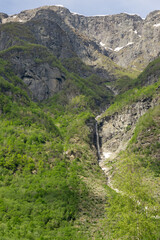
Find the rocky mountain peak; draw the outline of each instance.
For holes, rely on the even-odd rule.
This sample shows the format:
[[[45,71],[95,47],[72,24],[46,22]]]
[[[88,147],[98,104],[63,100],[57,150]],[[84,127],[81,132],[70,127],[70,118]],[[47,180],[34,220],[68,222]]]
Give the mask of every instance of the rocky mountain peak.
[[[87,17],[82,15],[70,12],[68,9],[62,6],[46,6],[38,8],[24,11],[18,14],[10,16],[4,15],[0,16],[1,21],[3,24],[11,22],[27,23],[31,21],[41,21],[44,19],[53,23],[58,25],[68,38],[68,42],[72,45],[72,51],[86,63],[95,66],[97,61],[100,57],[101,54],[108,57],[121,67],[136,69],[141,70],[152,60],[157,57],[160,51],[160,12],[159,10],[151,12],[144,21],[140,16],[134,14],[122,13],[113,15],[97,16],[91,16]],[[47,37],[48,40],[53,31],[51,23],[50,25]],[[51,49],[56,49],[58,45],[54,46],[54,41],[52,38],[52,42],[48,47]],[[43,34],[39,31],[39,35],[43,38]],[[57,53],[57,57],[62,54]],[[45,41],[46,43],[46,36]]]
[[[8,15],[4,13],[1,13],[0,11],[0,23],[2,23],[3,19],[9,18],[8,17]]]
[[[148,14],[145,20],[147,21],[151,21],[158,20],[160,19],[160,10],[156,10]]]
[[[60,14],[61,13],[65,14],[69,14],[71,12],[68,9],[61,6],[56,5],[54,6],[45,6],[33,9],[23,11],[18,14],[16,14],[9,16],[5,17],[5,19],[3,19],[2,23],[15,22],[24,22],[22,23],[29,21],[33,18],[35,17],[35,16],[39,11],[42,12],[42,10],[53,10],[51,11],[56,12]]]

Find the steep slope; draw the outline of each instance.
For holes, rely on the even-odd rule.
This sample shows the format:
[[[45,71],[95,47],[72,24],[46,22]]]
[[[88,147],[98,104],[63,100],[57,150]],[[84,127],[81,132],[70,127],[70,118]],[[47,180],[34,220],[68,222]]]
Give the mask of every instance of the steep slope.
[[[147,16],[145,20],[138,16],[125,13],[114,15],[87,17],[70,12],[69,10],[63,7],[53,6],[47,7],[46,7],[25,11],[17,15],[2,19],[2,23],[11,22],[26,22],[36,18],[41,18],[45,15],[50,16],[50,19],[55,21],[58,25],[72,37],[70,38],[77,53],[85,62],[94,65],[95,59],[93,59],[98,57],[99,53],[103,53],[103,55],[108,56],[116,63],[121,66],[141,70],[152,60],[159,54],[160,49],[159,45],[160,31],[159,32],[160,15],[160,11],[154,11]],[[95,55],[94,51],[98,51]],[[47,20],[48,17],[44,16]],[[81,46],[83,41],[83,47]]]
[[[15,47],[1,53],[4,58],[10,59],[10,63],[1,59],[0,64],[0,141],[1,145],[0,152],[0,170],[1,174],[0,181],[1,188],[0,193],[1,210],[0,217],[0,237],[4,239],[35,239],[40,238],[53,239],[86,239],[94,237],[94,232],[101,227],[98,226],[99,220],[103,218],[106,195],[106,191],[104,186],[105,182],[97,163],[96,150],[94,144],[94,126],[95,122],[89,106],[93,107],[88,95],[72,96],[71,101],[67,103],[64,94],[56,95],[43,105],[37,104],[31,101],[32,94],[24,83],[14,72],[17,68],[13,69],[12,61],[19,57],[23,56],[23,65],[26,60],[31,61],[36,57],[36,50],[38,50],[38,54],[47,53],[41,46],[33,45],[27,45],[22,47]],[[56,59],[52,57],[52,62],[58,63]],[[19,73],[21,73],[21,68],[18,64],[19,68]],[[57,68],[61,70],[60,64]],[[86,89],[90,89],[86,85]],[[74,83],[74,76],[72,80]]]
[[[1,204],[0,221],[0,238],[5,239],[58,239],[68,240],[75,239],[80,240],[97,239],[133,239],[158,240],[160,224],[159,193],[159,122],[160,58],[154,59],[138,77],[134,79],[137,72],[128,71],[117,65],[112,60],[130,68],[127,64],[135,60],[140,67],[138,57],[142,58],[143,67],[154,57],[158,55],[159,33],[159,11],[151,13],[145,21],[135,15],[121,14],[113,16],[95,17],[86,17],[74,14],[62,7],[52,6],[25,11],[11,17],[0,13],[0,89],[0,173],[0,200]],[[99,129],[101,156],[99,163],[106,175],[106,177],[98,165],[97,143],[99,139],[97,129]],[[110,107],[100,116],[98,127],[94,116],[107,107]],[[141,44],[141,54],[136,46],[127,40]],[[154,28],[155,34],[152,39],[148,36]],[[115,50],[106,49],[103,40],[107,44]],[[152,50],[145,51],[149,43]],[[139,56],[134,57],[135,50]],[[119,44],[127,44],[123,48]],[[139,31],[144,37],[138,36]],[[151,28],[152,19],[154,26]]]
[[[68,19],[69,18],[73,23],[75,20],[74,15],[69,12],[69,10],[61,7],[52,6],[50,7],[44,7],[36,9],[25,11],[17,15],[14,15],[3,20],[3,24],[5,25],[9,23],[20,23],[20,25],[23,25],[28,28],[32,32],[38,44],[42,44],[48,47],[57,57],[64,58],[69,58],[77,56],[85,63],[92,66],[95,70],[101,77],[106,78],[110,81],[114,80],[117,76],[117,71],[121,72],[125,72],[127,76],[128,72],[114,63],[109,56],[108,52],[92,37],[87,35],[81,31],[78,30],[77,26],[73,26]],[[3,26],[0,27],[3,29]]]
[[[132,137],[126,150],[121,149],[121,152],[118,156],[111,160],[108,159],[107,169],[108,183],[113,192],[110,193],[110,197],[108,200],[107,214],[108,218],[105,223],[108,228],[106,228],[106,235],[110,236],[114,239],[118,239],[122,237],[124,239],[133,238],[148,239],[159,239],[160,215],[159,189],[160,171],[159,159],[160,149],[160,140],[159,142],[160,130],[159,128],[160,124],[160,106],[158,101],[157,106],[156,106],[145,113],[138,121]]]
[[[83,239],[94,238],[96,230],[101,228],[98,223],[104,216],[104,209],[106,196],[105,181],[97,164],[97,157],[95,145],[95,122],[93,112],[99,112],[104,105],[109,104],[112,98],[112,92],[106,88],[104,80],[95,75],[91,75],[93,71],[81,62],[82,68],[89,72],[85,79],[67,71],[59,60],[44,46],[37,44],[30,30],[26,31],[24,35],[22,26],[13,23],[4,26],[2,31],[13,37],[0,53],[0,96],[1,100],[0,105],[1,146],[0,153],[1,188],[0,193],[1,208],[0,237],[6,239],[31,239],[41,238],[56,239]],[[100,230],[99,236],[103,233]]]
[[[60,59],[63,65],[71,72],[78,74],[84,78],[91,76],[93,74],[97,74],[97,79],[102,79],[97,81],[101,83],[101,87],[104,87],[106,82],[113,81],[116,77],[114,72],[118,71],[125,75],[125,71],[117,66],[108,58],[106,59],[103,55],[103,65],[106,65],[106,69],[102,68],[102,64],[97,67],[87,66],[78,56],[73,44],[80,44],[76,41],[80,41],[82,46],[81,51],[78,46],[79,51],[83,52],[86,57],[87,52],[87,47],[84,42],[76,34],[72,34],[73,30],[63,30],[53,19],[57,19],[54,15],[48,19],[47,16],[51,13],[46,10],[46,12],[41,10],[39,15],[32,20],[26,23],[15,23],[13,22],[0,25],[0,36],[1,40],[0,49],[3,51],[15,46],[15,49],[12,49],[12,53],[14,50],[16,56],[16,47],[21,46],[25,46],[27,44],[37,44],[46,47],[46,53],[44,53],[44,56],[48,56],[53,54]],[[35,72],[35,66],[39,66],[39,62],[35,63],[31,62],[26,62],[24,59],[28,56],[23,56],[24,60],[21,53],[20,60],[21,62],[19,66],[17,66],[19,60],[14,61],[13,68],[15,67],[22,68],[22,64],[23,62],[23,69],[20,70],[19,76],[23,78],[30,84],[32,78],[35,83],[39,78],[41,85],[37,87],[41,89],[39,93],[38,99],[41,100],[45,99],[50,96],[55,92],[60,89],[61,83],[55,80],[54,86],[55,90],[51,87],[52,94],[49,93],[48,86],[42,81],[40,79],[41,72],[42,74],[42,78],[48,79],[52,71],[53,73],[53,68],[46,66],[46,70],[42,71],[42,66],[44,61],[42,61],[38,71],[39,73],[39,77]],[[36,61],[43,58],[42,49],[40,55],[37,50],[33,55]],[[28,77],[25,77],[24,70],[25,72],[25,67],[29,69],[29,64],[31,68],[34,67],[33,73],[29,73]],[[60,74],[55,72],[55,77],[57,74],[57,78],[61,79]],[[45,71],[48,72],[44,78]],[[23,51],[23,48],[21,47],[21,52]],[[30,86],[30,88],[34,88],[34,86]],[[31,78],[30,80],[26,78]],[[75,63],[76,60],[77,66]],[[38,51],[38,45],[37,48]]]
[[[116,239],[122,238],[125,239],[137,238],[144,239],[159,239],[160,216],[159,197],[159,179],[160,167],[159,163],[160,147],[160,128],[160,80],[159,67],[160,57],[149,64],[145,71],[136,79],[137,87],[117,97],[114,104],[110,106],[105,113],[101,115],[101,119],[99,125],[101,153],[101,158],[99,163],[107,178],[108,185],[112,190],[108,199],[108,204],[107,211],[108,219],[104,222],[108,227],[106,230],[106,236]]]
[[[32,94],[32,98],[36,101],[42,101],[51,97],[57,93],[61,91],[60,95],[64,97],[63,98],[62,104],[67,104],[73,98],[78,95],[84,94],[92,103],[93,108],[99,104],[99,108],[103,108],[103,106],[109,104],[109,103],[113,97],[113,93],[105,84],[106,80],[102,79],[98,76],[93,74],[92,70],[88,69],[86,65],[82,64],[82,70],[84,69],[85,78],[82,78],[77,75],[73,73],[68,72],[66,68],[62,64],[47,48],[41,45],[37,44],[30,43],[26,42],[21,43],[24,45],[16,45],[0,52],[0,57],[8,61],[8,63],[12,69],[12,70],[26,85]],[[78,72],[76,66],[73,71]],[[98,83],[100,83],[98,87],[97,86]],[[78,59],[79,63],[81,61]]]
[[[6,60],[10,63],[10,67],[13,69],[15,74],[18,75],[30,90],[32,93],[34,100],[38,100],[41,101],[53,96],[54,93],[59,92],[62,88],[65,81],[65,73],[63,73],[62,66],[58,65],[58,61],[57,63],[55,57],[49,53],[48,49],[40,45],[32,44],[26,44],[22,46],[17,46],[11,47],[6,50],[0,53],[0,57]]]
[[[136,15],[132,15],[125,13],[114,15],[104,16],[86,17],[81,15],[69,13],[65,14],[63,10],[57,9],[56,11],[62,16],[65,22],[72,26],[77,30],[83,34],[87,35],[90,39],[95,39],[97,43],[101,46],[105,54],[111,58],[115,62],[119,65],[125,67],[129,67],[142,70],[151,60],[159,54],[160,49],[159,45],[160,35],[159,27],[160,19],[160,11],[155,11],[151,13],[147,16],[145,20],[135,14]]]
[[[160,73],[159,71],[160,67],[160,58],[158,58],[150,63],[146,68],[139,76],[139,77],[132,82],[132,89],[116,97],[113,104],[102,114],[100,116],[98,119],[100,127],[100,136],[102,148],[102,153],[104,157],[108,155],[108,158],[114,158],[119,152],[127,147],[128,142],[131,138],[139,118],[145,114],[151,108],[157,107],[159,104],[159,99],[160,79],[159,81]]]

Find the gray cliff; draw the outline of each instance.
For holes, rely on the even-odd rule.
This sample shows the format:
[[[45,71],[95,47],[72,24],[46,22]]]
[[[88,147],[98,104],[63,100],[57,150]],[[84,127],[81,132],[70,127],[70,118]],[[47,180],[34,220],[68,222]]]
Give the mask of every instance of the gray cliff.
[[[5,50],[11,47],[16,46],[23,45],[27,42],[34,44],[39,44],[45,46],[55,56],[67,64],[67,59],[78,59],[91,67],[91,70],[82,73],[79,68],[77,71],[80,76],[86,76],[91,73],[96,73],[107,82],[115,80],[118,76],[115,71],[120,72],[122,66],[129,69],[142,70],[152,60],[158,56],[160,51],[160,11],[155,11],[151,13],[144,20],[140,16],[124,13],[113,15],[87,17],[74,13],[63,7],[57,6],[46,6],[31,10],[27,10],[15,15],[9,16],[0,12],[0,51]],[[47,62],[38,64],[33,60],[39,58],[38,53],[32,59],[27,55],[20,53],[19,59],[15,57],[15,53],[10,59],[13,68],[15,72],[27,85],[32,92],[34,97],[39,100],[46,99],[63,88],[63,84],[65,80],[64,73],[59,69],[52,66]]]
[[[56,27],[55,29],[55,22],[62,29],[58,31],[63,31],[62,35],[63,39],[61,39],[58,48],[63,45],[63,49],[62,53],[58,52],[57,55],[61,57],[73,55],[73,52],[79,56],[85,63],[94,65],[100,53],[107,56],[120,66],[124,67],[128,67],[141,70],[160,53],[160,11],[155,11],[151,13],[144,19],[137,15],[132,15],[124,13],[113,15],[87,17],[78,14],[72,13],[67,8],[56,6],[45,7],[24,11],[19,14],[11,16],[7,18],[6,17],[2,19],[2,23],[13,22],[17,22],[24,23],[32,21],[33,29],[35,30],[36,26],[33,22],[39,20],[36,33],[37,35],[38,41],[52,49],[54,53],[56,52],[55,48],[57,47],[57,36],[55,36]],[[39,25],[43,25],[41,29]]]

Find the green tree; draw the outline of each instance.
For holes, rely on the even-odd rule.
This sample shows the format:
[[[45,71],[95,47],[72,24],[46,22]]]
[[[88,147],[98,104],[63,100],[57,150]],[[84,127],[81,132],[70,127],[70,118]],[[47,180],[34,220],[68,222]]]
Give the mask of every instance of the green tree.
[[[126,158],[117,175],[116,181],[119,182],[119,186],[123,193],[117,193],[112,190],[111,189],[108,197],[106,210],[107,216],[105,223],[107,230],[108,239],[121,239],[154,240],[158,240],[160,237],[160,212],[159,205],[157,200],[153,198],[150,190],[148,190],[147,186],[143,181],[143,171],[140,165],[137,160],[132,158],[134,157],[132,156]]]

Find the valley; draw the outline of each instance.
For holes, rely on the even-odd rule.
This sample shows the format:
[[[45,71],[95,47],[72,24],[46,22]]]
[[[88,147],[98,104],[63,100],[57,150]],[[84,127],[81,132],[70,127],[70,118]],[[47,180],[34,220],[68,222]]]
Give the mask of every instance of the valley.
[[[6,240],[10,239],[39,240],[121,240],[139,239],[144,240],[158,240],[160,236],[160,197],[160,90],[160,10],[152,12],[144,19],[137,15],[132,15],[125,13],[114,15],[87,17],[71,12],[62,6],[46,6],[35,9],[29,10],[10,16],[0,12],[0,163],[0,239]]]

